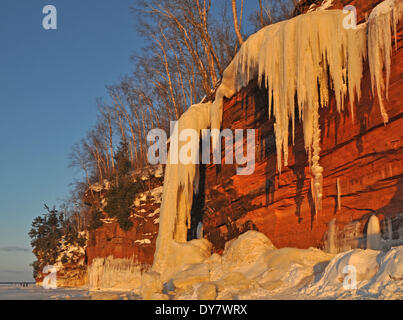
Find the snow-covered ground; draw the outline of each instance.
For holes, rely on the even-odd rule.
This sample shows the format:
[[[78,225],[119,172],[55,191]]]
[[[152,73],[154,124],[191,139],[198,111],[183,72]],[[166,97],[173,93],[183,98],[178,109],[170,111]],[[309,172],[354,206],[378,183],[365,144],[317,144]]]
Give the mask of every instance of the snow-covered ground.
[[[403,299],[403,246],[398,246],[383,250],[355,249],[337,254],[328,253],[316,248],[301,249],[293,248],[285,248],[277,249],[265,235],[256,231],[249,231],[228,242],[222,255],[213,254],[200,262],[182,264],[168,276],[163,276],[154,270],[142,271],[127,260],[109,258],[97,261],[89,270],[90,285],[93,295],[109,295],[116,298],[120,289],[132,293],[135,299],[140,298],[155,300],[202,300],[297,299],[301,300],[320,299]]]
[[[68,299],[85,299],[85,298],[89,290],[79,289],[64,289],[60,288],[56,289],[51,289],[47,290],[42,287],[33,284],[27,287],[22,287],[18,285],[0,285],[0,300],[45,300]]]
[[[288,248],[276,249],[265,235],[255,231],[248,231],[235,240],[228,242],[222,256],[214,254],[201,264],[185,266],[171,278],[173,299],[202,299],[208,282],[211,288],[208,298],[213,299],[325,299],[403,299],[403,246],[393,247],[389,251],[355,249],[337,254],[330,254],[315,248],[304,249]]]

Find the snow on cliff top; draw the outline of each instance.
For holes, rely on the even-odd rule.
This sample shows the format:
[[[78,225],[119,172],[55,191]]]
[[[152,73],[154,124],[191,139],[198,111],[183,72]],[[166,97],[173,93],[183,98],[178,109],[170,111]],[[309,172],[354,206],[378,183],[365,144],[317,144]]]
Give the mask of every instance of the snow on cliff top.
[[[320,4],[322,5],[318,6],[314,3],[310,6],[308,12],[317,11],[327,10],[329,8],[333,5],[333,0],[325,0]]]

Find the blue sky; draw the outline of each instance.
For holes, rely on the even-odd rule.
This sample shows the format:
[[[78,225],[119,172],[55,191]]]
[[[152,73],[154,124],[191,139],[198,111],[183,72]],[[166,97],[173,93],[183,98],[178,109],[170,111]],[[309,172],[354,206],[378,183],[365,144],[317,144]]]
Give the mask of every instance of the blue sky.
[[[32,280],[29,264],[34,260],[27,235],[33,218],[43,213],[43,204],[56,205],[67,196],[70,183],[74,181],[74,171],[68,168],[68,155],[73,144],[81,139],[96,120],[96,97],[106,97],[105,85],[119,81],[120,76],[131,71],[130,55],[143,46],[135,31],[135,20],[129,9],[133,1],[127,0],[50,0],[0,0],[0,8],[0,178],[0,281],[23,281]],[[58,29],[45,31],[42,27],[42,9],[47,3],[57,7]]]

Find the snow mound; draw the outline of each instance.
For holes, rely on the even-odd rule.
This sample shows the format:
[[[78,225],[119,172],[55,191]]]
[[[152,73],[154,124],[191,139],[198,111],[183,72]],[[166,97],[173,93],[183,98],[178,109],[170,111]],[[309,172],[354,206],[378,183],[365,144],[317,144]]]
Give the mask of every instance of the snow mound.
[[[237,238],[231,241],[226,243],[225,249],[223,254],[222,261],[223,267],[229,272],[241,272],[248,273],[250,269],[254,266],[261,256],[269,250],[273,250],[275,248],[271,241],[262,233],[255,231],[248,231]]]
[[[209,268],[206,264],[200,263],[202,264],[194,264],[186,266],[176,274],[173,276],[171,280],[176,290],[182,291],[193,287],[193,285],[199,283],[208,282],[210,278]]]
[[[401,299],[403,296],[403,245],[392,249],[387,252],[372,250],[355,249],[344,253],[339,254],[333,258],[320,279],[310,285],[301,292],[304,294],[313,295],[318,298],[363,299],[361,298],[388,299]]]
[[[165,281],[171,278],[175,274],[182,270],[185,266],[194,264],[198,264],[203,262],[210,257],[211,253],[211,249],[212,245],[208,240],[204,239],[195,239],[185,243],[179,243],[174,241],[170,242],[170,246],[169,250],[170,254],[168,263],[165,264],[165,268],[161,274],[161,279]]]
[[[153,295],[156,294],[161,294],[163,289],[163,285],[161,281],[160,276],[158,273],[154,272],[150,271],[152,272],[147,272],[142,275],[141,284],[141,295],[144,300],[148,300],[152,299]]]
[[[400,247],[393,248],[385,254],[383,254],[379,257],[380,263],[379,270],[375,276],[371,280],[368,285],[368,292],[373,295],[377,296],[377,295],[387,299],[396,298],[403,299],[403,246],[398,246]]]
[[[377,259],[379,252],[374,250],[369,250],[355,249],[344,253],[338,254],[328,265],[323,275],[318,282],[313,285],[312,288],[319,292],[332,290],[336,292],[343,288],[345,278],[349,271],[348,271],[346,267],[351,266],[355,268],[356,272],[356,280],[359,281],[368,280],[375,275],[379,267]]]
[[[296,288],[304,285],[314,280],[317,276],[321,274],[326,266],[333,256],[318,249],[311,248],[309,249],[283,248],[278,250],[274,250],[266,253],[261,260],[259,264],[264,272],[256,275],[254,279],[256,281],[264,288],[270,290],[274,290],[279,289],[283,290],[291,287]]]

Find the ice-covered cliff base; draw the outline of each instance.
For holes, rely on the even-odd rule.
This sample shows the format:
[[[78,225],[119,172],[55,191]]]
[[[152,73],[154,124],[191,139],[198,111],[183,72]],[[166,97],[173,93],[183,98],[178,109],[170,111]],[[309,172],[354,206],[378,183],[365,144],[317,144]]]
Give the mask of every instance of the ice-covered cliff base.
[[[91,265],[88,268],[88,286],[90,290],[99,290],[120,291],[125,290],[129,291],[137,289],[141,284],[141,280],[142,274],[140,266],[134,263],[132,259],[114,259],[112,255],[106,258],[97,258],[93,260]]]
[[[136,291],[147,293],[146,299],[333,299],[403,299],[403,246],[394,247],[388,251],[384,251],[356,249],[335,255],[327,253],[315,248],[304,249],[288,248],[276,249],[266,236],[256,231],[248,231],[236,239],[228,242],[222,256],[217,254],[212,255],[201,263],[186,265],[163,284],[160,279],[159,274],[154,272],[143,275],[142,287]]]
[[[248,231],[237,238],[228,242],[222,255],[213,254],[199,263],[187,264],[168,279],[163,281],[158,273],[143,271],[130,260],[108,258],[96,259],[88,269],[90,291],[126,291],[147,299],[206,299],[210,300],[219,299],[403,299],[403,246],[394,247],[387,251],[355,249],[335,255],[314,248],[304,249],[288,248],[276,249],[265,235],[256,231]]]

